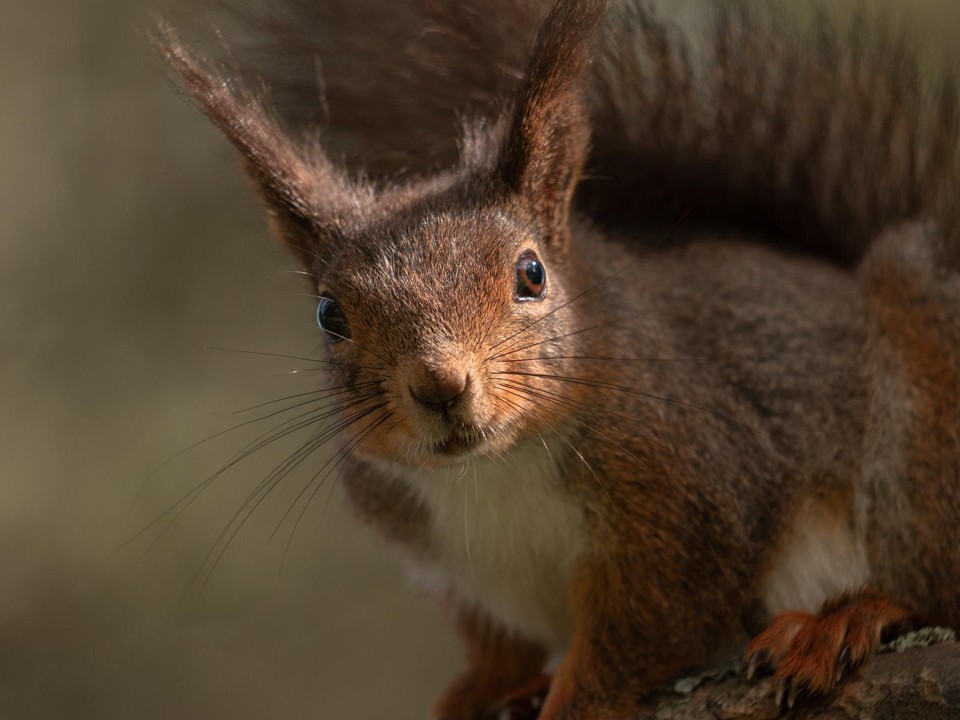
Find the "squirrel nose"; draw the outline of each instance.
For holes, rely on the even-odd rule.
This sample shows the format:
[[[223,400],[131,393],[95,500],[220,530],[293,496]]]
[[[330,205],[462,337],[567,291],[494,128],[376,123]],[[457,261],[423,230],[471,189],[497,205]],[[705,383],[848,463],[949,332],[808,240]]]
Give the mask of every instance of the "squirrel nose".
[[[414,369],[408,390],[412,398],[419,404],[428,409],[439,412],[445,412],[454,408],[462,396],[469,383],[469,375],[468,370],[450,367],[435,368],[422,364]]]

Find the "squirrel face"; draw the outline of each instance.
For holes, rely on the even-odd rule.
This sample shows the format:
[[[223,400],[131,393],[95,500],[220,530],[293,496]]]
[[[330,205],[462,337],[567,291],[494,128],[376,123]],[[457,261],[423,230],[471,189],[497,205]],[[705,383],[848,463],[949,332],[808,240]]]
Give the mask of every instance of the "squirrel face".
[[[461,461],[467,456],[505,452],[517,441],[549,426],[549,412],[539,413],[530,401],[509,389],[516,379],[505,377],[503,371],[550,372],[548,356],[570,354],[560,337],[565,331],[564,312],[554,312],[563,302],[562,263],[524,222],[499,210],[475,209],[438,213],[433,207],[402,213],[407,217],[383,222],[353,238],[343,238],[326,261],[314,263],[320,328],[327,334],[330,359],[338,385],[344,385],[359,407],[381,405],[386,420],[366,432],[362,421],[352,428],[357,455],[425,467]]]
[[[557,403],[547,401],[551,374],[559,374],[575,342],[565,298],[564,259],[568,259],[570,203],[586,158],[590,124],[579,86],[588,60],[588,40],[603,14],[603,3],[571,4],[545,22],[537,59],[520,83],[511,110],[496,123],[465,127],[460,166],[431,179],[381,188],[350,177],[324,154],[319,145],[294,139],[277,126],[258,98],[193,57],[166,28],[162,51],[187,92],[239,150],[266,206],[274,231],[316,280],[319,322],[330,339],[330,362],[339,391],[350,399],[338,404],[343,452],[420,466],[441,464],[471,453],[500,453],[541,428],[556,427]]]

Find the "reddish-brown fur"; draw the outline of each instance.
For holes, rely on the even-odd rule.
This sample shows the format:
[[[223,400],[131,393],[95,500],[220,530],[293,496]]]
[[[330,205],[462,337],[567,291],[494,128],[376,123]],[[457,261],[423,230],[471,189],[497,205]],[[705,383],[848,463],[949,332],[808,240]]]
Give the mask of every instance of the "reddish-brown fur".
[[[881,640],[892,638],[916,625],[914,615],[874,591],[862,590],[844,594],[825,603],[817,616],[796,612],[787,612],[778,616],[768,628],[749,643],[746,650],[746,662],[750,676],[757,670],[774,670],[777,706],[784,701],[792,708],[798,695],[809,694],[820,695],[830,693],[846,674],[855,669],[876,652]]]
[[[526,696],[535,692],[547,681],[542,671],[546,658],[542,647],[507,633],[495,621],[479,612],[458,608],[456,623],[468,652],[466,672],[449,686],[435,706],[435,715],[453,720],[461,718],[483,717],[510,703],[513,695]]]
[[[774,670],[777,706],[785,699],[788,707],[793,707],[798,695],[805,694],[819,695],[829,693],[846,674],[855,669],[876,652],[882,639],[893,637],[911,628],[916,622],[910,613],[875,591],[863,590],[844,594],[825,603],[817,616],[798,612],[787,612],[778,616],[771,625],[747,644],[746,657],[748,674],[752,675],[757,670]]]
[[[781,696],[824,693],[874,651],[881,636],[910,621],[960,625],[960,314],[956,115],[950,90],[937,105],[923,102],[901,48],[866,35],[842,49],[824,33],[806,46],[743,14],[720,15],[711,64],[698,76],[683,44],[632,3],[623,4],[594,42],[605,9],[602,0],[559,0],[548,12],[532,45],[525,35],[537,15],[524,0],[497,0],[498,15],[467,4],[391,15],[467,43],[442,84],[415,51],[408,56],[394,109],[423,133],[368,164],[372,180],[351,179],[314,140],[306,142],[267,113],[265,102],[189,53],[168,30],[159,46],[186,91],[241,152],[280,236],[303,264],[314,288],[346,308],[351,337],[329,347],[331,374],[352,390],[340,438],[345,485],[356,510],[452,599],[468,651],[468,669],[438,702],[439,717],[479,720],[518,688],[539,687],[548,653],[561,652],[541,718],[626,718],[651,688],[736,646],[747,611],[764,600],[814,514],[851,540],[873,587],[826,603],[817,616],[795,611],[781,615],[747,648],[750,668],[773,670]],[[461,510],[435,489],[458,464],[483,474],[476,493],[499,498],[494,514],[508,529],[478,531],[475,556],[449,533]],[[514,296],[518,257],[530,250],[547,267],[547,294],[531,299]],[[457,162],[433,112],[449,107],[496,116],[467,122]],[[396,120],[380,108],[355,123],[373,142],[398,143]],[[353,164],[350,123],[332,119],[329,131]],[[420,173],[405,181],[384,178],[404,162]],[[538,584],[566,581],[559,600]],[[830,562],[802,547],[798,562]],[[470,74],[469,62],[491,64],[497,70]],[[493,87],[510,90],[501,112]],[[511,71],[531,46],[525,69]],[[427,173],[439,157],[448,169]]]

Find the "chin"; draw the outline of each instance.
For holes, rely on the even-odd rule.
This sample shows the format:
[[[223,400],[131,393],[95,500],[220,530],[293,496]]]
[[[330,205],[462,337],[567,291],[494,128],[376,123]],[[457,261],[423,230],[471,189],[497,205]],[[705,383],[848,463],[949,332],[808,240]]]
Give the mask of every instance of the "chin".
[[[479,430],[477,429],[462,433],[455,432],[445,437],[441,436],[431,442],[421,441],[413,458],[416,464],[424,467],[433,468],[444,466],[461,466],[464,462],[486,458],[501,459],[520,441],[516,432],[505,428]]]
[[[356,454],[365,460],[385,468],[434,469],[445,467],[461,467],[466,462],[484,459],[500,460],[522,441],[525,435],[518,423],[505,422],[492,426],[486,426],[462,424],[453,429],[432,426],[426,427],[408,418],[405,427],[395,427],[392,432],[370,438]],[[530,436],[536,438],[536,432]]]

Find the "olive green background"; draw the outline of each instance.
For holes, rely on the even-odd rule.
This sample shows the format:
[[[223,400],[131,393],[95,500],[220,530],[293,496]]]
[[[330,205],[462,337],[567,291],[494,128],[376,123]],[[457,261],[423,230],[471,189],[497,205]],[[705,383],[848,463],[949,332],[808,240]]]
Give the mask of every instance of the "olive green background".
[[[351,520],[333,483],[317,494],[287,548],[292,518],[270,542],[271,533],[311,472],[296,474],[243,526],[201,594],[195,575],[211,545],[247,494],[292,448],[274,446],[222,476],[169,527],[156,528],[113,555],[114,549],[193,488],[257,434],[246,427],[162,462],[197,441],[257,415],[234,411],[315,387],[319,373],[286,374],[310,362],[212,350],[204,345],[310,357],[321,341],[312,323],[313,304],[291,262],[271,240],[226,143],[171,89],[149,47],[150,12],[161,8],[159,0],[8,0],[0,13],[0,609],[0,718],[334,718],[424,718],[431,699],[459,667],[460,653],[443,619],[405,578],[392,553]],[[890,5],[895,26],[907,21],[928,67],[952,47],[960,25],[960,2]],[[663,3],[696,24],[704,3]]]

